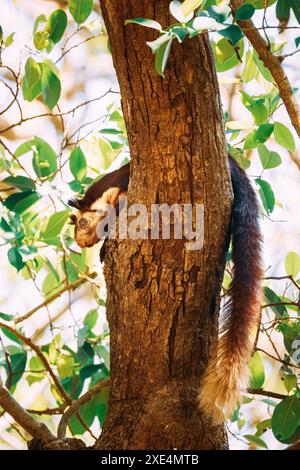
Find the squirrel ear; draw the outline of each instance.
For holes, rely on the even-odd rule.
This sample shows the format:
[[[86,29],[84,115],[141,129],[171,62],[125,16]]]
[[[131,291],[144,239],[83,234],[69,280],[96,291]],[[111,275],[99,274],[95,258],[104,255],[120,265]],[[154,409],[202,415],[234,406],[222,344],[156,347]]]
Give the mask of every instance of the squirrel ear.
[[[69,200],[68,201],[68,205],[79,210],[82,208],[83,204],[82,205],[82,200],[76,199],[71,199]]]

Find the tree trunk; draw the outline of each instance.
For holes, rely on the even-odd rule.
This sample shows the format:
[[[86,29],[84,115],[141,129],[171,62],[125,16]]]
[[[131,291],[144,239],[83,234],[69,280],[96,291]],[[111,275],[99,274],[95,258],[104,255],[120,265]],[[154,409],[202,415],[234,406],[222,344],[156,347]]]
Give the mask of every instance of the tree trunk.
[[[101,436],[96,445],[97,449],[227,449],[227,437],[223,426],[215,426],[199,410],[196,399],[203,372],[208,361],[210,346],[216,340],[221,285],[228,239],[227,235],[232,201],[232,196],[219,92],[212,53],[207,35],[185,40],[183,45],[174,40],[164,79],[155,72],[153,55],[145,42],[157,38],[157,32],[133,24],[124,26],[125,19],[140,17],[155,19],[165,26],[171,23],[168,0],[101,0],[101,8],[111,45],[113,60],[119,82],[132,160],[128,204],[179,203],[204,204],[204,248],[200,251],[186,251],[183,240],[126,240],[109,242],[105,262],[105,275],[107,286],[107,313],[111,335],[111,380],[109,413]]]

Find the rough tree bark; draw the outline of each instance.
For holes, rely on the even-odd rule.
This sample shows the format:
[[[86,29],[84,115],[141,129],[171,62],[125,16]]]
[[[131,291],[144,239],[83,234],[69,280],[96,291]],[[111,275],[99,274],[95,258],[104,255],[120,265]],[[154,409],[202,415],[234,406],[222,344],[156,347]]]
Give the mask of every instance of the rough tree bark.
[[[153,31],[134,25],[124,26],[124,20],[136,17],[152,18],[164,25],[170,24],[169,0],[101,0],[101,8],[111,44],[113,60],[120,86],[132,160],[132,169],[128,203],[135,203],[203,203],[205,207],[205,242],[202,251],[185,251],[183,240],[134,240],[110,241],[105,259],[105,273],[108,294],[107,312],[111,335],[111,369],[110,406],[102,434],[95,446],[99,449],[227,449],[227,439],[223,426],[213,426],[197,407],[196,398],[203,371],[207,363],[211,343],[216,340],[221,281],[223,274],[232,195],[228,166],[219,91],[210,44],[206,35],[174,45],[164,79],[155,73],[153,56],[145,42],[158,36]]]

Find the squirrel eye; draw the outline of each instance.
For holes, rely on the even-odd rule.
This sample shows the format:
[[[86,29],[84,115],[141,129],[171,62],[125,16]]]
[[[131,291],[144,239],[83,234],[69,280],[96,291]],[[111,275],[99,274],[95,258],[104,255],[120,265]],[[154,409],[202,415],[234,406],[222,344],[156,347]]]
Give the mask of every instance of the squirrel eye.
[[[80,228],[85,228],[88,224],[88,222],[86,218],[83,217],[79,219],[78,223]]]

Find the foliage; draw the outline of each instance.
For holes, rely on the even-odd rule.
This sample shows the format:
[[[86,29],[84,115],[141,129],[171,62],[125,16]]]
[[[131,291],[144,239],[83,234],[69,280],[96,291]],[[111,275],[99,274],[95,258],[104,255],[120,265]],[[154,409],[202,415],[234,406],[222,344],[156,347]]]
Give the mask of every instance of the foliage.
[[[109,375],[108,330],[98,331],[99,309],[105,305],[85,250],[80,250],[74,244],[72,230],[67,223],[70,211],[60,182],[67,168],[67,189],[75,195],[83,194],[88,185],[118,158],[120,162],[127,156],[128,148],[125,127],[121,110],[113,104],[109,105],[104,119],[91,133],[81,137],[84,121],[71,135],[67,133],[65,119],[75,114],[79,108],[101,98],[95,98],[68,111],[61,112],[61,99],[68,85],[61,80],[64,58],[73,47],[67,48],[70,38],[89,30],[87,21],[93,9],[93,1],[69,0],[68,9],[74,21],[68,19],[65,10],[55,9],[48,18],[43,13],[34,21],[32,33],[32,48],[27,51],[19,73],[15,71],[3,77],[12,91],[11,107],[22,96],[28,106],[43,102],[46,110],[43,116],[35,115],[25,118],[21,110],[19,121],[0,129],[0,167],[4,175],[0,192],[2,205],[0,224],[2,244],[7,247],[7,260],[24,282],[37,284],[46,304],[63,292],[72,292],[81,281],[95,287],[93,294],[96,305],[83,316],[80,324],[75,323],[73,340],[71,346],[65,331],[54,335],[51,320],[49,340],[43,341],[39,355],[21,339],[27,329],[17,325],[14,333],[4,326],[19,318],[7,312],[0,313],[1,342],[0,365],[5,374],[6,384],[11,393],[16,393],[18,385],[25,380],[30,388],[37,383],[47,381],[48,373],[40,356],[48,362],[64,392],[73,400]],[[239,69],[240,75],[234,83],[238,83],[240,104],[248,112],[248,123],[232,119],[228,111],[224,114],[228,149],[241,166],[247,170],[259,162],[261,172],[253,179],[260,199],[263,216],[268,218],[280,204],[275,195],[268,175],[275,169],[280,169],[286,151],[293,153],[296,148],[294,134],[275,114],[282,103],[272,75],[259,58],[257,53],[248,42],[236,21],[254,19],[264,7],[264,2],[257,0],[248,1],[237,11],[234,20],[228,1],[222,0],[184,1],[173,0],[169,7],[175,23],[164,26],[150,18],[127,18],[127,27],[144,27],[156,30],[159,37],[147,43],[155,57],[154,67],[161,77],[167,74],[169,57],[174,40],[180,44],[208,31],[220,81],[224,72]],[[299,374],[300,323],[299,318],[300,284],[300,258],[297,252],[286,253],[284,285],[276,277],[265,280],[263,308],[263,319],[259,332],[270,339],[273,332],[282,339],[284,350],[283,357],[276,349],[271,356],[260,349],[258,341],[250,366],[252,375],[251,387],[259,394],[249,393],[230,419],[250,445],[259,448],[266,448],[265,434],[269,429],[280,442],[287,444],[299,439],[300,423],[298,378]],[[12,146],[8,132],[28,121],[44,117],[57,118],[61,121],[60,145],[56,148],[38,135]],[[81,419],[74,415],[68,424],[73,435],[83,435],[96,419],[102,427],[107,410],[107,390],[103,390],[100,394],[80,408]],[[277,18],[284,29],[293,14],[300,25],[300,12],[296,1],[271,0],[266,10],[275,9]],[[243,430],[246,425],[244,411],[255,399],[264,403],[267,418],[255,424],[255,429],[244,434]],[[261,396],[270,374],[266,364],[278,364],[275,374],[282,383],[285,391],[280,398],[272,399]],[[5,53],[14,43],[14,32],[4,32],[0,26],[1,69],[5,68]],[[66,405],[61,390],[48,378],[48,389],[56,408]],[[277,56],[281,55],[286,44],[270,38],[270,47]],[[262,90],[256,94],[249,93],[250,81]],[[224,292],[229,285],[228,274],[224,281]],[[100,164],[96,169],[91,152]],[[299,47],[299,37],[295,37],[295,45]],[[277,391],[268,389],[271,397]],[[9,105],[1,115],[9,111]],[[77,29],[72,31],[75,21]]]

